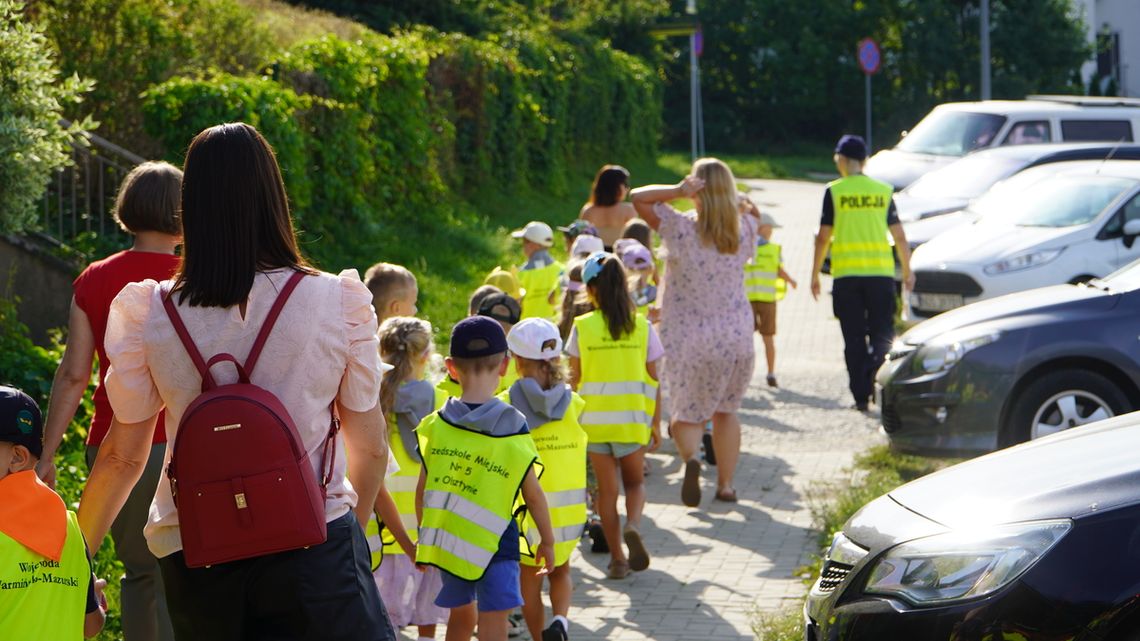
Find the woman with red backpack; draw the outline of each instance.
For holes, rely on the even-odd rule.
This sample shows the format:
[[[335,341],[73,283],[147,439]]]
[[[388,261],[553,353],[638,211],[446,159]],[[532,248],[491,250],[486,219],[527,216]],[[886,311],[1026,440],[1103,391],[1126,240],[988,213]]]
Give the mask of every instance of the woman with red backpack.
[[[173,444],[143,532],[160,563],[176,639],[342,639],[386,641],[395,638],[370,573],[368,547],[359,524],[367,518],[383,480],[388,452],[385,421],[377,401],[382,373],[371,296],[354,271],[333,275],[309,268],[298,251],[281,175],[271,148],[253,127],[240,123],[210,127],[195,138],[186,154],[181,205],[184,239],[182,262],[173,281],[129,284],[113,301],[105,339],[110,366],[105,386],[116,418],[93,466],[79,509],[79,522],[94,553],[143,468],[158,414],[165,407],[164,430]]]

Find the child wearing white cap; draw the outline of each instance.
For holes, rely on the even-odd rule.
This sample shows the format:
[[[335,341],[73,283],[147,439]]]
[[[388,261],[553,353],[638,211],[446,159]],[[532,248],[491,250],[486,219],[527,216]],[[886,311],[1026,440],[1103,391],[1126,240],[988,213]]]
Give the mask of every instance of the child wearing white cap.
[[[517,274],[520,285],[524,291],[521,302],[523,318],[545,318],[553,321],[556,317],[556,304],[558,299],[564,265],[553,258],[548,251],[554,240],[553,231],[548,224],[538,221],[531,221],[524,228],[513,231],[511,237],[522,240],[522,249],[527,260],[518,270]]]
[[[758,213],[760,219],[755,253],[750,263],[745,268],[745,289],[753,311],[755,331],[760,334],[765,347],[767,370],[766,383],[771,387],[778,387],[775,371],[776,351],[774,339],[776,334],[776,302],[784,297],[788,284],[794,289],[798,284],[784,269],[780,246],[770,241],[774,230],[780,226],[769,213]],[[744,200],[741,207],[756,207],[750,201]]]
[[[546,319],[531,318],[514,325],[507,337],[507,343],[521,378],[499,397],[524,414],[544,469],[539,481],[546,496],[554,532],[554,570],[549,574],[551,603],[554,619],[549,628],[544,628],[544,608],[542,600],[543,576],[532,571],[537,562],[524,552],[520,563],[532,570],[520,572],[520,585],[524,602],[523,611],[532,639],[544,641],[564,641],[568,636],[568,612],[572,590],[569,560],[581,537],[587,520],[586,495],[587,435],[578,422],[586,402],[566,384],[567,376],[560,359],[563,344],[558,327]],[[530,547],[537,532],[529,516],[524,521],[522,532]]]

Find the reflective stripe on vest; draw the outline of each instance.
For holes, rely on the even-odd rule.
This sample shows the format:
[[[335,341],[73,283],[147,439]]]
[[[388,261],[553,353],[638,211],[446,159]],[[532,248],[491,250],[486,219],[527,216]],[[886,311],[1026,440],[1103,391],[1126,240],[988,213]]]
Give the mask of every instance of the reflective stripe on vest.
[[[581,537],[587,520],[586,461],[587,434],[578,422],[586,403],[578,394],[572,392],[570,406],[562,419],[532,427],[530,435],[542,461],[544,472],[539,481],[545,496],[554,534],[555,566],[560,566],[568,562]],[[522,524],[521,532],[526,541],[520,541],[520,563],[531,566],[538,564],[533,554],[539,538],[533,518],[528,512]],[[509,401],[509,391],[499,397]]]
[[[599,310],[575,318],[574,324],[577,329],[581,374],[580,393],[586,404],[579,421],[588,434],[590,442],[648,444],[650,435],[649,425],[654,411],[657,385],[645,370],[648,351],[649,326],[644,316],[637,314],[633,332],[616,340],[612,338],[603,316]]]
[[[564,265],[558,262],[554,262],[544,267],[518,271],[517,276],[521,286],[525,291],[521,304],[522,310],[521,319],[535,317],[544,318],[553,322],[557,320],[557,307],[561,276],[564,270]],[[551,293],[554,293],[555,303],[550,302]]]
[[[421,467],[406,450],[400,434],[395,415],[389,414],[387,418],[389,430],[388,437],[390,452],[399,467],[398,471],[385,480],[385,486],[392,498],[400,514],[400,520],[410,540],[414,543],[418,540],[418,525],[415,508],[415,496]],[[376,569],[382,561],[384,555],[403,555],[404,551],[388,528],[383,528],[378,517],[370,520],[365,532],[370,544],[372,568]],[[434,407],[439,409],[447,399],[447,392],[437,385],[434,400]],[[381,547],[373,547],[373,535],[381,543]]]
[[[745,267],[745,290],[750,301],[767,302],[774,302],[784,298],[786,291],[786,282],[779,277],[780,257],[780,246],[770,242],[757,247],[756,252],[751,263]]]
[[[448,424],[437,412],[426,417],[417,429],[426,480],[423,511],[415,562],[436,566],[464,580],[475,581],[482,577],[491,559],[499,548],[502,536],[508,528],[523,481],[539,456],[529,434],[495,437]]]
[[[893,277],[895,272],[888,227],[886,222],[893,190],[890,185],[862,175],[853,175],[833,182],[828,185],[835,213],[831,254],[831,274],[836,278],[851,276],[882,276]]]
[[[83,629],[88,583],[91,579],[91,567],[88,562],[82,535],[74,512],[67,512],[67,532],[60,561],[57,563],[37,554],[5,534],[0,533],[0,583],[0,635],[3,639],[80,641],[84,638]]]

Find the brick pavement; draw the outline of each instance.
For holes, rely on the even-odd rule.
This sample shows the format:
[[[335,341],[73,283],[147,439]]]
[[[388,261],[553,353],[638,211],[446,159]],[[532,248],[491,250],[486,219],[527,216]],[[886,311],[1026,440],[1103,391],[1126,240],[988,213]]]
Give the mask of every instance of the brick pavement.
[[[658,454],[649,455],[648,499],[642,533],[653,560],[649,569],[620,582],[604,578],[608,555],[590,553],[584,544],[572,561],[576,590],[571,611],[571,638],[612,641],[706,639],[713,641],[754,638],[749,623],[755,612],[772,612],[794,605],[807,589],[796,571],[817,552],[807,493],[814,482],[840,480],[855,453],[882,441],[876,421],[846,408],[851,404],[842,361],[842,341],[827,298],[813,302],[808,287],[812,245],[823,185],[788,181],[747,181],[758,204],[783,224],[773,239],[782,245],[787,269],[801,284],[778,306],[777,365],[781,388],[773,390],[764,385],[763,347],[757,339],[757,370],[740,416],[744,425],[741,457],[736,481],[740,502],[732,505],[710,501],[715,487],[715,469],[704,470],[704,499],[699,510],[680,505],[681,466],[669,441]],[[413,628],[403,631],[404,638],[414,639]]]

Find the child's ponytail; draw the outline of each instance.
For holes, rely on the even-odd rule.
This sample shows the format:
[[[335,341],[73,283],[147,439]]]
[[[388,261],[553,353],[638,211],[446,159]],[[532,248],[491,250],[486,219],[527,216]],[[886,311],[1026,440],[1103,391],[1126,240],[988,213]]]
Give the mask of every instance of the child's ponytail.
[[[381,410],[386,414],[393,411],[399,388],[411,378],[416,360],[427,356],[432,346],[432,328],[428,322],[410,317],[393,317],[384,321],[379,329],[380,353],[382,360],[393,368],[383,375],[380,397]]]
[[[615,340],[632,333],[636,326],[636,308],[628,289],[626,273],[621,260],[611,253],[592,255],[583,267],[583,280],[594,304],[601,312],[605,320],[611,336]]]

